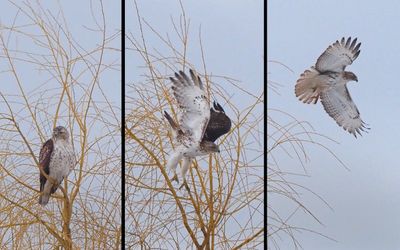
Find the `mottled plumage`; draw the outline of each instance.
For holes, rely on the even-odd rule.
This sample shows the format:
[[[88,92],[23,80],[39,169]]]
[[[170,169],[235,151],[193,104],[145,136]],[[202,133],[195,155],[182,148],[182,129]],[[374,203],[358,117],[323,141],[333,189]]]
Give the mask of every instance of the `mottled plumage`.
[[[57,189],[61,183],[63,179],[67,177],[70,171],[74,168],[75,162],[75,157],[73,149],[69,142],[69,134],[67,130],[63,126],[58,126],[53,130],[53,134],[51,139],[47,140],[42,147],[40,152],[39,159],[39,165],[43,172],[55,181],[54,183],[47,179],[45,175],[40,172],[40,190],[41,194],[39,198],[39,204],[44,206],[48,203],[50,195],[54,193]]]
[[[340,42],[338,41],[328,47],[322,55],[317,60],[316,65],[307,70],[302,73],[297,81],[295,88],[295,93],[299,100],[307,104],[311,103],[315,104],[321,97],[321,102],[325,110],[337,123],[337,124],[350,133],[357,137],[357,133],[361,135],[361,131],[368,129],[361,118],[358,110],[351,97],[346,85],[350,81],[358,81],[357,77],[353,72],[345,71],[346,66],[350,65],[359,56],[361,43],[357,43],[357,38],[353,40],[349,37],[348,39],[342,38]]]
[[[163,112],[171,127],[176,144],[176,148],[172,153],[167,163],[167,168],[171,168],[174,172],[174,176],[171,180],[179,181],[176,172],[176,168],[179,161],[183,158],[181,173],[183,179],[183,183],[181,187],[184,186],[189,190],[186,180],[186,174],[190,166],[191,161],[197,156],[204,155],[215,152],[219,152],[219,146],[213,142],[222,135],[230,131],[231,122],[220,105],[214,101],[214,107],[210,109],[209,101],[206,95],[204,87],[199,76],[198,76],[190,69],[191,80],[184,72],[175,73],[175,78],[170,78],[173,84],[172,89],[179,106],[181,113],[178,125],[166,111]]]

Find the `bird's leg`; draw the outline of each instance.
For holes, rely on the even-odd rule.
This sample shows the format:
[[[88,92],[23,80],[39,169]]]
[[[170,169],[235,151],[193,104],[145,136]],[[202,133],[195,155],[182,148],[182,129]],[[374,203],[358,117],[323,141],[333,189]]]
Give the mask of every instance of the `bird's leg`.
[[[186,175],[190,167],[190,165],[192,158],[188,157],[184,157],[182,163],[181,174],[183,179],[186,179]]]
[[[170,157],[167,163],[166,169],[171,169],[174,173],[174,175],[171,181],[177,181],[175,182],[179,183],[179,181],[178,177],[176,173],[176,168],[179,161],[182,157],[182,154],[178,152],[174,152]]]
[[[183,160],[182,164],[181,173],[183,179],[183,183],[180,187],[179,189],[180,189],[184,186],[189,193],[190,191],[190,189],[188,183],[187,185],[186,176],[188,169],[189,171],[190,164],[192,160],[192,158],[188,157],[184,157]]]

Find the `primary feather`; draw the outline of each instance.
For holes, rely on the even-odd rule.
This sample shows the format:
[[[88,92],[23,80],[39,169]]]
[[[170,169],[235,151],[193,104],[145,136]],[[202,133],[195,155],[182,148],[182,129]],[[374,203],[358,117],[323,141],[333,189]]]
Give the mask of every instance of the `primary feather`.
[[[191,71],[192,80],[188,78],[184,72],[175,73],[175,78],[170,78],[173,83],[172,90],[182,112],[179,123],[184,132],[191,136],[194,141],[199,142],[201,141],[209,120],[210,116],[210,110],[209,101],[206,95],[202,84],[200,78],[195,77],[194,73]]]

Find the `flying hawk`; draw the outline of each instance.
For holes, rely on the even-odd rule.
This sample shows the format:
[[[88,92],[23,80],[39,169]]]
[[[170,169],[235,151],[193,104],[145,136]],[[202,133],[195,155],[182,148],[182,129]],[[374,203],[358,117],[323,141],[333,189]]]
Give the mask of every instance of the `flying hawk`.
[[[189,168],[191,161],[197,156],[205,155],[216,152],[220,152],[218,145],[214,143],[219,137],[229,132],[231,125],[231,121],[221,106],[215,101],[212,108],[206,95],[204,87],[200,77],[190,70],[191,80],[182,70],[175,74],[175,78],[169,78],[173,82],[172,89],[181,111],[180,119],[178,125],[165,110],[164,115],[170,124],[177,146],[176,146],[167,163],[167,168],[173,169],[174,175],[172,180],[179,182],[176,172],[176,168],[179,161],[183,159],[181,171],[181,175],[183,179],[183,183],[180,188],[184,186],[189,190],[186,180],[186,174]]]
[[[349,37],[348,39],[342,38],[340,42],[337,41],[328,47],[325,51],[318,59],[315,66],[311,67],[309,70],[305,70],[297,81],[295,88],[295,93],[299,100],[306,104],[317,103],[319,97],[326,112],[345,130],[357,137],[357,133],[361,135],[361,131],[365,131],[365,129],[369,129],[361,118],[359,111],[352,99],[346,85],[350,81],[358,81],[357,77],[353,72],[345,71],[345,67],[351,64],[359,56],[361,43],[357,43],[357,38],[353,40]]]
[[[50,195],[56,191],[63,179],[67,177],[70,172],[74,167],[75,163],[75,155],[72,147],[69,141],[69,134],[66,128],[59,125],[58,127],[54,128],[52,138],[45,142],[40,151],[39,160],[39,167],[41,168],[40,175],[40,190],[41,194],[39,198],[39,204],[44,206],[48,203]],[[42,171],[51,178],[47,179],[45,175],[43,175]]]

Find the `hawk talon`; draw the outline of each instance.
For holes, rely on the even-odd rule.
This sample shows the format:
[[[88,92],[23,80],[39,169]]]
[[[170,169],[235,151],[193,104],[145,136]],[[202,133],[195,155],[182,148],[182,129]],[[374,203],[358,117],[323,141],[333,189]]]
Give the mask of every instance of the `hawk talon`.
[[[171,180],[172,181],[170,182],[175,181],[179,184],[179,180],[177,174],[175,174]]]
[[[181,191],[182,187],[185,187],[188,192],[190,192],[190,190],[189,186],[186,181],[185,179],[183,182],[183,183],[179,188]]]

